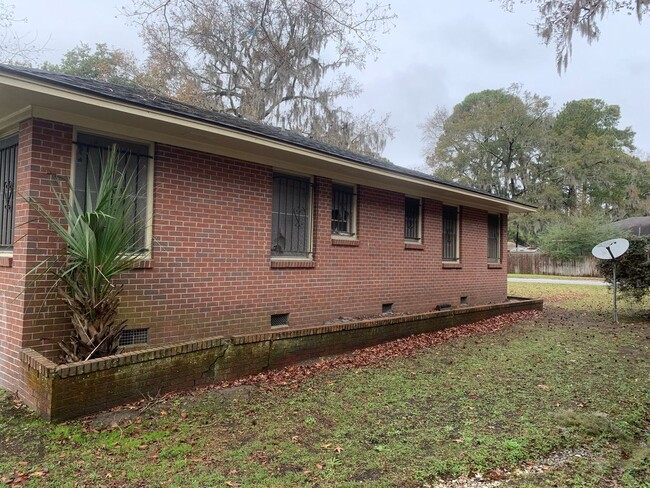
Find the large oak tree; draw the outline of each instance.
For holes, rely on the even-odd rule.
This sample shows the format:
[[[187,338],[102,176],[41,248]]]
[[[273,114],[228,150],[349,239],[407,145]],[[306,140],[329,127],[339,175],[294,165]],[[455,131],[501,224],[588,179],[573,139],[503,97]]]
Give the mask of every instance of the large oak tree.
[[[482,189],[499,196],[518,199],[539,206],[538,214],[513,218],[511,222],[520,224],[523,240],[534,242],[536,235],[550,223],[570,217],[587,217],[598,214],[609,221],[650,212],[650,173],[648,164],[634,155],[634,132],[629,128],[620,128],[620,108],[597,99],[574,100],[564,105],[557,113],[553,113],[546,98],[522,91],[518,86],[509,89],[489,90],[470,94],[449,113],[441,108],[422,125],[427,161],[437,176]]]
[[[394,17],[387,5],[371,2],[361,9],[351,0],[135,0],[133,8],[126,12],[141,25],[141,33],[149,54],[148,73],[157,79],[161,90],[183,100],[252,120],[274,124],[366,154],[379,155],[391,133],[386,117],[377,119],[372,112],[357,117],[342,104],[359,95],[361,87],[350,75],[351,70],[363,68],[367,58],[378,52],[374,37],[389,28]]]
[[[451,114],[440,108],[422,125],[427,162],[438,176],[472,186],[506,198],[520,198],[529,194],[540,177],[537,173],[540,165],[540,159],[545,157],[547,140],[544,136],[550,123],[548,99],[521,90],[520,86],[514,85],[507,89],[489,90],[471,94],[453,108]]]

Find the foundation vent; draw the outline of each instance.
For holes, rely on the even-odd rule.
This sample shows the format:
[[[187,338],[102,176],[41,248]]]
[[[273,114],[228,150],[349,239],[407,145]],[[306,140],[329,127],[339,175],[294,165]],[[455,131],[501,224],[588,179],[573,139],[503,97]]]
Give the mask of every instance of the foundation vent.
[[[119,346],[128,346],[140,344],[147,344],[149,341],[149,328],[141,328],[139,329],[128,329],[123,331],[120,337],[119,342]]]
[[[288,326],[289,324],[289,316],[288,312],[283,314],[277,314],[271,315],[271,327],[277,327]]]
[[[384,303],[386,304],[382,304],[382,314],[388,314],[393,313],[393,303]]]

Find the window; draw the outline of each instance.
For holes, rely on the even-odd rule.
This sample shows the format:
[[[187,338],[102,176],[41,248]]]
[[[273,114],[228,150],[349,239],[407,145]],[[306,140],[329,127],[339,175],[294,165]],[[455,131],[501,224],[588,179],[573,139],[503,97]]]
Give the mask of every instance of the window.
[[[16,176],[18,136],[14,135],[0,140],[0,252],[12,252],[14,239]]]
[[[356,221],[355,214],[356,208],[355,187],[338,184],[333,184],[332,189],[332,211],[331,230],[333,235],[340,236],[346,236],[351,237],[355,235],[356,229]]]
[[[307,258],[311,257],[311,178],[275,173],[273,177],[272,229],[271,257],[288,257]]]
[[[90,201],[94,203],[97,193],[103,165],[114,145],[116,146],[120,157],[119,169],[125,173],[136,199],[130,218],[136,221],[135,229],[132,238],[133,250],[138,252],[147,251],[149,246],[148,226],[151,220],[148,216],[147,204],[149,199],[149,167],[151,159],[149,155],[149,145],[141,144],[93,135],[78,133],[76,147],[76,158],[74,168],[74,189],[76,196],[84,211]]]
[[[488,262],[495,263],[500,262],[501,256],[501,252],[500,248],[501,240],[500,236],[501,232],[501,222],[500,215],[496,214],[488,214]]]
[[[405,210],[404,233],[405,240],[416,241],[421,241],[421,200],[417,198],[405,197]]]
[[[442,259],[446,261],[457,261],[459,258],[458,247],[458,239],[459,235],[458,228],[458,215],[459,211],[458,207],[443,205],[443,217],[442,254]]]

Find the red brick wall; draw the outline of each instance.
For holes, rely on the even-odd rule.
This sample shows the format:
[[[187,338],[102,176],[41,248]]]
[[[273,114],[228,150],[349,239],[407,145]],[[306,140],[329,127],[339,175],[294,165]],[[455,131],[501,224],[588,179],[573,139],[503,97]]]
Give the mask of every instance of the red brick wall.
[[[61,244],[38,217],[37,212],[26,202],[30,198],[35,198],[50,210],[57,207],[52,193],[53,175],[68,177],[71,164],[71,150],[72,128],[67,125],[29,119],[19,126],[19,144],[17,168],[16,225],[14,233],[14,252],[11,260],[4,260],[5,267],[0,267],[0,296],[4,296],[4,306],[0,311],[0,315],[4,314],[4,320],[0,317],[0,386],[28,395],[29,389],[22,384],[18,359],[20,348],[32,347],[52,356],[60,339],[69,333],[65,325],[64,309],[54,296],[46,297],[49,281],[42,281],[38,288],[31,286],[35,275],[25,276],[37,263],[54,254]]]
[[[404,243],[404,194],[358,186],[358,246],[341,246],[332,240],[330,230],[331,180],[316,177],[314,191],[314,267],[276,268],[271,266],[270,251],[272,168],[158,144],[155,151],[153,257],[150,268],[134,270],[124,277],[126,285],[121,311],[134,327],[149,327],[152,344],[216,336],[270,331],[270,314],[290,313],[290,328],[316,326],[336,317],[377,316],[383,303],[394,303],[395,312],[422,312],[434,309],[437,304],[448,303],[458,307],[461,294],[468,296],[469,305],[503,302],[506,297],[506,266],[489,270],[487,262],[487,211],[461,208],[461,267],[444,269],[441,259],[441,201],[423,199],[423,244],[407,249]],[[21,126],[19,188],[25,193],[51,200],[49,185],[50,173],[67,176],[71,167],[72,127],[43,121],[33,121]],[[50,357],[55,357],[56,344],[67,332],[63,309],[55,302],[49,304],[48,313],[39,313],[38,307],[29,304],[22,316],[22,301],[17,301],[8,311],[16,316],[8,322],[7,340],[2,341],[0,385],[11,386],[17,353],[6,349],[29,346]],[[1,290],[5,295],[20,290],[23,270],[60,245],[40,223],[32,223],[25,228],[31,235],[16,247],[13,268],[0,268]],[[24,222],[31,211],[23,204],[19,207],[18,222]],[[40,305],[44,296],[43,290],[26,295]],[[502,255],[506,258],[505,215],[503,219]],[[25,258],[27,248],[34,257]]]
[[[424,199],[423,239],[420,249],[404,249],[404,195],[362,186],[358,187],[358,246],[334,245],[331,235],[331,180],[316,177],[314,192],[314,268],[271,268],[270,248],[272,169],[264,166],[158,145],[155,161],[154,250],[152,269],[137,270],[130,274],[128,298],[124,300],[124,311],[134,323],[151,327],[151,338],[154,343],[212,336],[269,331],[269,314],[290,313],[290,327],[314,326],[340,316],[372,316],[380,314],[382,303],[394,303],[395,312],[423,312],[443,303],[459,305],[460,295],[467,295],[470,305],[500,302],[506,298],[505,268],[487,269],[487,212],[463,207],[461,218],[461,268],[443,270],[441,258],[441,202]]]

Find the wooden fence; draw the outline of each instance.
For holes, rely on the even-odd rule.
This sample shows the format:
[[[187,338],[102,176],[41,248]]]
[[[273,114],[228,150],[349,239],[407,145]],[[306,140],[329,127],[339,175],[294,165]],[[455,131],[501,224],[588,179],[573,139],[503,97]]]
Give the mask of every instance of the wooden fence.
[[[595,277],[600,276],[596,268],[596,259],[590,256],[575,260],[561,261],[554,259],[547,255],[539,253],[514,253],[510,252],[508,256],[508,273],[519,274],[529,274],[552,275],[574,276]]]

